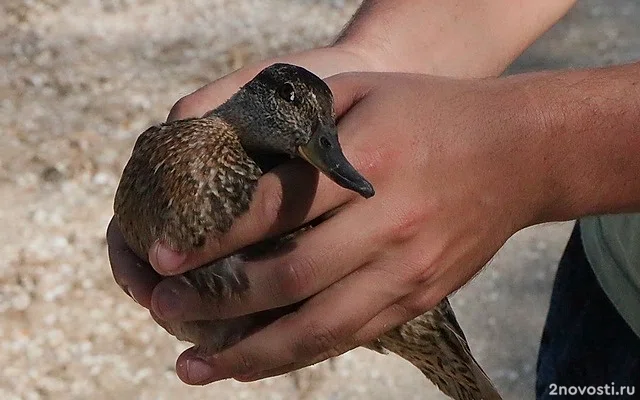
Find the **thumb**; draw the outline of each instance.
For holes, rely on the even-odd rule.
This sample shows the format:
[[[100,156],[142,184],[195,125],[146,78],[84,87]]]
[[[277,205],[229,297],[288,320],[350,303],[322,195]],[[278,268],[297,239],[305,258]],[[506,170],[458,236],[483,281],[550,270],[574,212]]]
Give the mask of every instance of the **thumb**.
[[[193,117],[199,117],[216,108],[229,98],[263,69],[272,64],[280,62],[298,65],[308,69],[320,77],[325,77],[339,72],[366,69],[367,65],[363,59],[355,53],[339,47],[326,47],[300,52],[258,62],[229,74],[206,85],[179,100],[172,108],[168,117],[168,121]]]
[[[176,120],[196,117],[200,117],[208,112],[216,108],[233,95],[238,89],[252,78],[256,74],[260,71],[260,66],[254,64],[254,66],[243,68],[210,83],[198,89],[192,93],[178,100],[171,109],[166,122]]]
[[[376,77],[380,77],[380,73],[352,72],[348,72],[331,76],[324,80],[332,91],[334,98],[334,108],[337,116],[341,117],[373,90],[376,85]]]

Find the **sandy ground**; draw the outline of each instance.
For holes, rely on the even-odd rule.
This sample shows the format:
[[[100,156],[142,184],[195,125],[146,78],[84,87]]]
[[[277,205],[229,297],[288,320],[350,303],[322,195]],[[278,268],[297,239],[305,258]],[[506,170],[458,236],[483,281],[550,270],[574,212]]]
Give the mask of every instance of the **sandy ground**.
[[[161,329],[113,283],[107,261],[104,231],[111,214],[114,188],[136,135],[151,123],[162,120],[175,100],[203,84],[252,60],[328,42],[354,11],[358,1],[254,1],[196,0],[189,3],[167,0],[4,0],[0,6],[0,231],[0,399],[170,399],[181,398],[296,399],[402,399],[441,398],[416,370],[399,359],[358,350],[304,372],[300,389],[287,376],[250,384],[227,381],[199,389],[180,384],[173,371],[175,357],[183,347]],[[477,279],[454,296],[453,303],[476,355],[507,399],[532,399],[536,353],[555,267],[571,227],[568,223],[531,228],[515,236]],[[518,61],[511,71],[613,63],[640,57],[639,5],[637,1],[585,1]]]

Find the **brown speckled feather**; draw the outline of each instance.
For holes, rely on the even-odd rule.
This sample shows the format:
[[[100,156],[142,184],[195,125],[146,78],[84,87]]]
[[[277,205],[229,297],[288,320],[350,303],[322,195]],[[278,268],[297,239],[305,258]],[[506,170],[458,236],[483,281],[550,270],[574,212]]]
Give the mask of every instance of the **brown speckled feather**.
[[[160,239],[176,250],[187,251],[202,246],[208,236],[214,233],[224,233],[230,228],[235,217],[245,212],[248,208],[254,188],[262,172],[258,166],[245,152],[232,128],[221,118],[213,117],[182,120],[151,127],[139,136],[122,176],[115,198],[116,219],[124,232],[133,236],[127,238],[131,247],[141,258],[146,259],[147,250],[155,240]],[[146,230],[133,227],[140,221],[146,221],[152,229]]]
[[[378,344],[384,348],[395,353],[413,364],[444,393],[456,400],[499,400],[501,397],[485,373],[472,355],[463,332],[447,299],[446,298],[433,309],[416,318],[391,330],[378,339]]]

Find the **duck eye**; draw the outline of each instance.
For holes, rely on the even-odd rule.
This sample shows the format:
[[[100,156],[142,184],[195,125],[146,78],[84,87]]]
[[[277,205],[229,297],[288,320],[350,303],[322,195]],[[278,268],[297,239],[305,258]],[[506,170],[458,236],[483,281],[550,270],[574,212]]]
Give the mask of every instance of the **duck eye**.
[[[293,102],[295,99],[295,91],[294,86],[290,82],[286,82],[278,88],[278,95],[283,99],[288,102]]]

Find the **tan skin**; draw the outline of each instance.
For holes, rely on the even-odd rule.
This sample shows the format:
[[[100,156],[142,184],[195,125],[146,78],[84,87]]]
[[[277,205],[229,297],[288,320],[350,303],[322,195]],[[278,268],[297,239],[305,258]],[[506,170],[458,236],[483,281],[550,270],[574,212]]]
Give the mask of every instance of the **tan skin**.
[[[197,295],[170,278],[162,278],[150,268],[135,268],[135,258],[124,243],[116,225],[110,224],[108,238],[114,278],[143,306],[150,309],[157,319],[226,318],[293,303],[311,297],[299,311],[279,320],[210,359],[200,360],[188,349],[177,361],[178,376],[189,384],[203,384],[230,377],[246,381],[281,374],[347,351],[424,312],[470,279],[491,258],[508,237],[525,226],[544,221],[566,219],[597,212],[640,210],[640,187],[629,183],[640,167],[638,157],[630,148],[640,148],[632,129],[638,118],[638,64],[608,70],[522,76],[508,79],[460,80],[403,74],[341,74],[327,79],[336,99],[341,139],[346,155],[375,186],[376,196],[366,201],[321,177],[305,221],[333,210],[330,218],[300,238],[295,249],[277,258],[246,264],[251,289],[241,303],[203,304]],[[270,235],[302,224],[297,211],[283,209],[281,192],[307,184],[309,171],[291,163],[262,178],[251,210],[237,221],[230,233],[197,254],[177,255],[159,244],[150,249],[149,260],[158,273],[170,277]],[[367,46],[363,39],[278,59],[306,66],[324,76],[345,70],[380,70],[382,53],[390,50]],[[170,119],[199,115],[217,105],[271,60],[225,77],[182,100],[171,112]],[[591,178],[564,173],[586,153],[590,159],[620,159],[615,178],[606,167],[591,166]],[[617,138],[599,143],[600,131],[589,118],[595,107]],[[575,106],[583,93],[607,91],[604,101]],[[498,66],[486,61],[485,75],[495,74],[518,53],[513,49]],[[543,30],[538,27],[527,34],[511,48],[520,48]],[[590,179],[598,179],[602,192],[597,194]],[[583,138],[592,130],[593,144]],[[558,16],[564,11],[558,8],[548,14]],[[482,73],[473,70],[466,75],[477,76]],[[557,108],[568,111],[559,117]],[[367,31],[356,24],[354,30]]]

